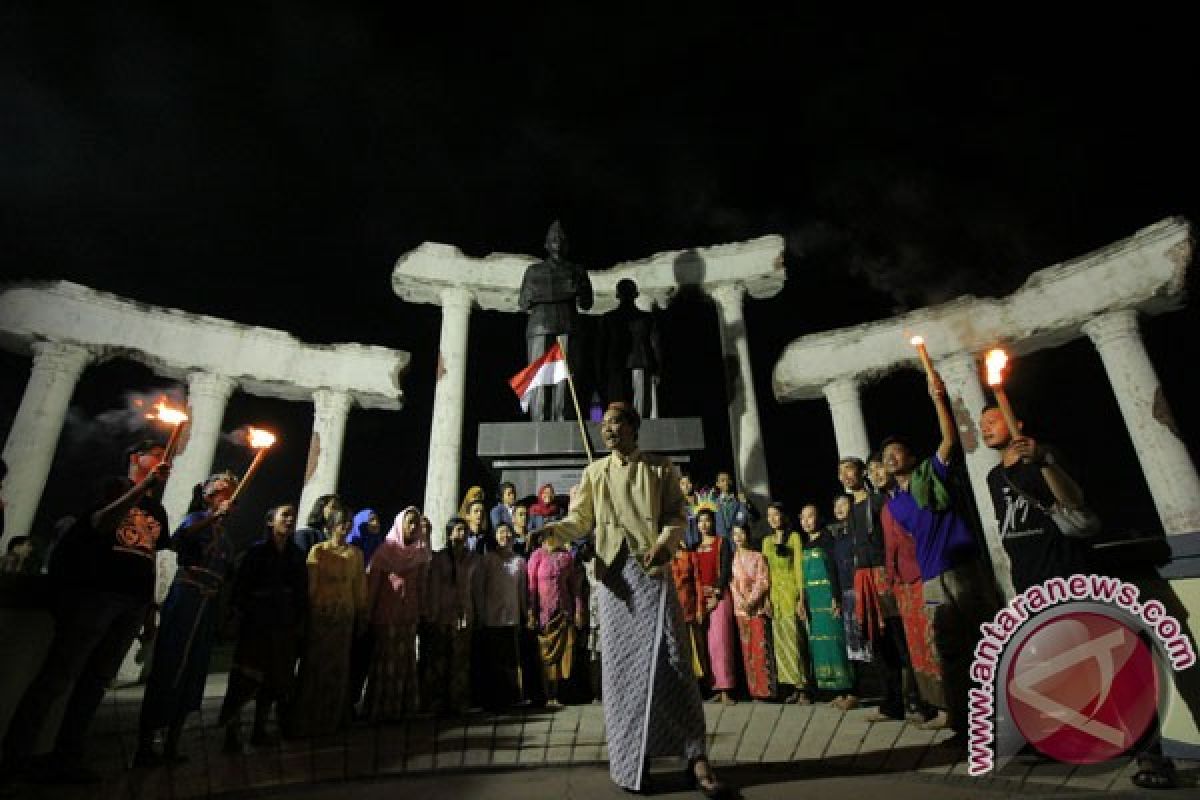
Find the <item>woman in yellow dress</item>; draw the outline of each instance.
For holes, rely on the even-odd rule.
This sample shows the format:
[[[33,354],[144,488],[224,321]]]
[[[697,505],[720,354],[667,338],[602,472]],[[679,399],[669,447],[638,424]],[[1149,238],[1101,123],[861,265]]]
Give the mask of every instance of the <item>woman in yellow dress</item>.
[[[366,586],[362,550],[345,542],[351,520],[348,511],[338,509],[329,517],[330,540],[314,545],[307,557],[310,622],[304,656],[300,668],[300,687],[291,715],[291,733],[298,736],[327,734],[336,731],[347,722],[350,708],[348,688],[352,637],[357,629],[361,633],[366,627]]]
[[[807,637],[804,602],[803,545],[798,533],[790,531],[783,505],[777,502],[769,505],[766,516],[770,531],[763,540],[761,549],[768,565],[770,584],[770,603],[773,610],[771,624],[778,684],[791,686],[792,690],[784,699],[785,703],[811,704],[808,688],[811,673],[808,664]]]

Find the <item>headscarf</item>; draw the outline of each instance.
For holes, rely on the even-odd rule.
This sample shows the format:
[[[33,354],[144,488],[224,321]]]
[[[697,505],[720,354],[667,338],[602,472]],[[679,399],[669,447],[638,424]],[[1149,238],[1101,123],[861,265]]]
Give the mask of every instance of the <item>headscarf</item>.
[[[482,488],[478,486],[472,486],[467,491],[460,506],[458,515],[464,519],[466,518],[470,506],[475,502],[485,502],[485,494]],[[485,525],[486,523],[486,513],[485,515]]]
[[[550,482],[539,487],[537,495],[537,501],[530,506],[529,511],[530,515],[536,515],[546,518],[558,517],[559,512],[558,506],[553,499],[548,503],[544,503],[541,498],[545,490],[549,488],[554,495],[554,488]]]
[[[397,515],[394,522],[372,560],[372,568],[387,569],[394,572],[405,572],[429,563],[433,557],[429,543],[426,539],[421,521],[421,512],[414,506],[408,506]],[[404,519],[410,515],[414,515],[417,540],[414,544],[405,544],[403,534]]]
[[[347,543],[359,547],[363,552],[365,564],[369,565],[374,553],[382,542],[382,536],[370,534],[366,527],[371,516],[376,514],[375,510],[367,508],[360,511],[354,516],[350,532],[347,537]]]
[[[377,513],[372,509],[363,509],[355,514],[352,524],[350,533],[348,535],[348,540],[352,539],[365,538],[371,535],[366,529],[366,527],[371,515]]]

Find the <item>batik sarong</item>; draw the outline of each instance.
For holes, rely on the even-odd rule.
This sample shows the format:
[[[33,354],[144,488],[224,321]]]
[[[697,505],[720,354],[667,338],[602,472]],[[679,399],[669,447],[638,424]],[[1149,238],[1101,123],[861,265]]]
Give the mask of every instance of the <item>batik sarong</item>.
[[[977,561],[968,561],[946,570],[936,578],[924,582],[922,589],[924,596],[924,610],[930,626],[934,651],[941,669],[943,684],[946,696],[944,708],[948,711],[951,725],[956,730],[965,730],[970,666],[974,656],[974,649],[980,637],[980,625],[991,618],[997,607],[990,577]]]
[[[553,681],[565,681],[571,677],[576,634],[574,627],[563,613],[558,611],[538,636],[539,650],[546,680]]]
[[[603,702],[612,781],[623,788],[641,790],[647,758],[658,756],[678,756],[693,759],[705,755],[705,719],[699,690],[693,676],[688,634],[670,573],[649,576],[623,548],[602,582],[597,582],[603,667]]]
[[[862,626],[856,615],[856,592],[852,589],[843,589],[842,594],[842,619],[845,635],[847,655],[850,661],[865,662],[870,662],[872,658],[871,642],[863,634]]]
[[[419,700],[416,645],[417,625],[385,624],[374,626],[374,646],[368,669],[364,706],[364,713],[371,721],[398,720],[408,713],[416,713],[419,709]]]
[[[758,699],[772,698],[776,692],[774,676],[774,658],[770,640],[770,619],[764,616],[748,617],[736,617],[739,636],[741,654],[749,692],[752,697]]]
[[[835,567],[823,549],[812,547],[803,551],[804,565],[805,591],[809,620],[809,634],[808,639],[816,685],[819,689],[837,691],[849,690],[853,685],[853,677],[847,657],[843,624],[834,616],[832,587],[829,579],[830,571]]]
[[[736,686],[735,661],[738,643],[730,593],[726,591],[720,600],[706,618],[704,624],[708,671],[707,676],[710,687],[715,691],[730,691]]]
[[[346,723],[349,709],[348,697],[351,642],[354,629],[354,609],[319,609],[313,613],[304,657],[301,664],[297,696],[291,711],[290,734],[296,736],[322,735],[335,732]]]
[[[945,708],[946,702],[940,665],[938,661],[932,633],[924,606],[924,596],[921,581],[910,583],[895,583],[894,591],[904,628],[910,664],[914,674],[921,699],[926,703],[938,708]]]

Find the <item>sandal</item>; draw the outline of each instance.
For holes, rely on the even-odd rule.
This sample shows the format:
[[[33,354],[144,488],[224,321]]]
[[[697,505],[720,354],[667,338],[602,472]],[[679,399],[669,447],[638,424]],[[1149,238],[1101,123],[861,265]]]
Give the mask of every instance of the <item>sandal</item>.
[[[690,787],[695,789],[708,798],[726,798],[731,796],[729,787],[720,781],[716,776],[707,760],[704,759],[707,774],[703,780],[696,773],[695,769],[701,758],[689,760],[685,773],[685,779]]]
[[[1178,784],[1177,777],[1173,763],[1167,760],[1153,762],[1147,761],[1139,764],[1139,769],[1131,778],[1132,783],[1139,788],[1152,789],[1170,789],[1177,788]]]

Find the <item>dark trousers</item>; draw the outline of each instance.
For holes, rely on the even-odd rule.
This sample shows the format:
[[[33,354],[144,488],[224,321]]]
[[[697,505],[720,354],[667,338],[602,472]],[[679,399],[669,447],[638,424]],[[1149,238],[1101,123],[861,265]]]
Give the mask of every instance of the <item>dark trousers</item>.
[[[903,671],[908,665],[907,645],[901,618],[897,616],[885,617],[883,630],[872,639],[873,654],[879,680],[883,695],[879,707],[880,713],[899,719],[905,716],[905,703],[903,683]]]
[[[484,658],[482,680],[483,693],[479,704],[489,710],[500,710],[512,706],[521,699],[521,686],[524,677],[520,671],[520,655],[519,628],[515,626],[497,626],[482,628],[481,636],[484,646],[482,654]]]
[[[55,634],[44,663],[25,693],[12,718],[4,744],[5,758],[17,760],[29,757],[40,738],[48,711],[60,698],[69,697],[55,742],[54,753],[67,759],[77,761],[82,758],[86,733],[109,685],[115,677],[134,639],[144,624],[148,603],[125,595],[107,592],[81,591],[64,598],[56,613]]]

